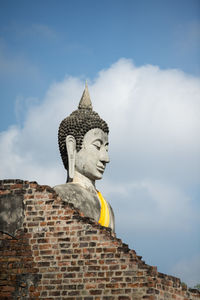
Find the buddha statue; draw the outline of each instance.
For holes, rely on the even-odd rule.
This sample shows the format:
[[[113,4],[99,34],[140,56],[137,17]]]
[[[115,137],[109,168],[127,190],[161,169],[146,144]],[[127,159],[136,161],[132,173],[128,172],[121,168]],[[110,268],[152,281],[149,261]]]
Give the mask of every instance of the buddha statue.
[[[96,188],[95,184],[96,180],[100,180],[103,176],[107,163],[109,163],[108,148],[108,138],[109,128],[105,121],[101,119],[99,115],[93,110],[88,89],[87,82],[81,99],[78,108],[62,121],[59,127],[58,136],[59,149],[64,166],[67,171],[67,183],[55,186],[54,189],[64,201],[71,203],[82,212],[86,216],[92,218],[103,226],[111,228],[114,232],[114,216],[113,211],[109,203],[105,200],[100,192]]]

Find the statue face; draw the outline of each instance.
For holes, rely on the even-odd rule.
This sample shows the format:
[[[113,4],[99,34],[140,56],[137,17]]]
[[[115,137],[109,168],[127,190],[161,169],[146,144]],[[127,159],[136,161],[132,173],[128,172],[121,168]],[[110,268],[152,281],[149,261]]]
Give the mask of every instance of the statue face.
[[[76,154],[75,163],[75,171],[76,171],[89,178],[89,179],[94,181],[102,178],[106,165],[109,161],[108,150],[108,134],[101,130],[101,129],[96,128],[90,130],[85,134],[81,150]]]

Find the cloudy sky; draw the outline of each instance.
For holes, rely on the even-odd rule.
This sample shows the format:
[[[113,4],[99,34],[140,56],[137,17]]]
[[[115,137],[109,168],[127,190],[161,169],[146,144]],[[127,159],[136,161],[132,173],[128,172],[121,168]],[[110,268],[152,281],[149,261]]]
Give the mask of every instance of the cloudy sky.
[[[15,178],[35,180],[40,184],[47,184],[51,186],[65,182],[66,174],[62,165],[57,146],[57,131],[60,121],[76,109],[87,79],[94,109],[108,122],[110,129],[110,163],[107,167],[103,181],[97,182],[97,187],[112,205],[116,218],[116,233],[149,264],[157,266],[159,271],[179,277],[190,286],[200,283],[200,201],[200,59],[200,0],[131,0],[116,0],[30,1],[20,1],[0,0],[0,97],[1,101],[0,118],[0,178]]]

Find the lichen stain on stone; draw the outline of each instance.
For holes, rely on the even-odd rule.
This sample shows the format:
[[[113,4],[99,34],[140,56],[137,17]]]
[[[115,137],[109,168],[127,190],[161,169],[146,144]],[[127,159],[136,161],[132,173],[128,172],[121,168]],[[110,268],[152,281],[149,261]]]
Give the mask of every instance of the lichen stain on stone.
[[[0,200],[0,231],[6,233],[7,233],[12,236],[15,236],[15,232],[22,226],[24,217],[24,212],[23,195],[14,195],[8,194],[10,195],[1,195]]]

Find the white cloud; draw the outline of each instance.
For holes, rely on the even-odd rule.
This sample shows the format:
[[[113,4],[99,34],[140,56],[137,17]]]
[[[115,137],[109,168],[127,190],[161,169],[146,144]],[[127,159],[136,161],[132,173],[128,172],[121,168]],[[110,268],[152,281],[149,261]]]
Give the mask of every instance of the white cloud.
[[[116,215],[117,231],[128,235],[128,242],[135,244],[135,235],[142,241],[144,248],[148,249],[149,258],[156,253],[160,260],[165,261],[163,268],[174,265],[174,261],[169,254],[171,250],[170,241],[171,236],[177,236],[181,248],[175,251],[181,251],[182,258],[188,250],[192,255],[194,251],[192,241],[196,239],[196,232],[194,228],[200,226],[197,214],[199,206],[194,196],[199,185],[200,171],[199,165],[200,159],[200,117],[200,79],[188,75],[178,70],[161,70],[157,67],[149,65],[136,68],[130,60],[122,59],[109,68],[100,72],[94,81],[89,82],[89,87],[94,109],[110,124],[110,152],[111,162],[107,168],[104,180],[98,183],[98,187],[112,204]],[[76,109],[84,87],[84,82],[77,78],[66,77],[62,82],[54,83],[48,90],[44,99],[29,106],[22,128],[15,126],[0,134],[0,178],[17,178],[35,180],[42,184],[54,185],[65,182],[66,175],[59,156],[57,141],[57,131],[60,121]],[[162,251],[157,246],[150,252],[149,236],[153,236],[156,243],[161,245]],[[170,244],[162,247],[165,243],[164,234],[168,239]],[[183,230],[187,238],[192,238],[189,244],[183,235]]]
[[[118,159],[121,169],[124,165],[129,171],[122,174],[126,177],[127,172],[130,177],[130,170],[132,172],[131,176],[138,176],[134,170],[145,173],[146,177],[154,175],[160,178],[160,172],[162,169],[162,176],[173,177],[176,181],[180,179],[187,181],[191,179],[191,181],[198,180],[200,171],[197,164],[199,160],[200,146],[200,141],[198,137],[200,133],[200,122],[199,117],[200,103],[199,101],[200,89],[199,79],[191,77],[177,70],[171,70],[161,71],[158,67],[146,66],[139,68],[135,68],[130,61],[122,60],[108,70],[101,72],[99,77],[91,89],[92,98],[96,101],[95,106],[105,117],[109,121],[111,129],[111,153],[115,163]],[[125,154],[127,159],[124,159]]]
[[[66,111],[73,111],[73,102],[65,99],[72,99],[73,95],[72,90],[78,99],[82,91],[83,86],[79,80],[69,78],[61,83],[53,85],[48,91],[45,98],[41,104],[29,106],[23,128],[15,126],[0,134],[0,166],[0,177],[3,178],[20,178],[19,177],[31,180],[37,180],[39,183],[44,184],[54,185],[66,179],[66,175],[63,169],[59,156],[57,144],[57,130],[60,122],[66,115]]]
[[[117,219],[119,219],[118,226],[119,230],[126,230],[127,227],[131,228],[134,235],[138,230],[144,234],[157,233],[162,231],[166,232],[175,231],[183,231],[186,233],[190,232],[194,219],[196,223],[198,219],[198,215],[192,208],[192,199],[184,193],[181,189],[176,186],[173,186],[168,183],[164,183],[148,179],[144,179],[141,181],[124,182],[121,184],[114,184],[113,182],[107,181],[105,185],[102,183],[108,200],[113,198],[112,203],[118,208],[117,213]]]

